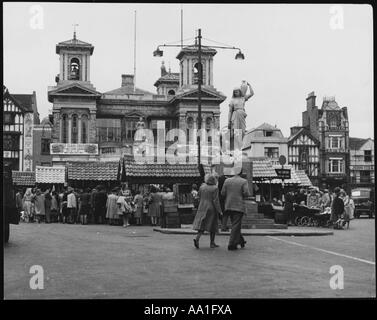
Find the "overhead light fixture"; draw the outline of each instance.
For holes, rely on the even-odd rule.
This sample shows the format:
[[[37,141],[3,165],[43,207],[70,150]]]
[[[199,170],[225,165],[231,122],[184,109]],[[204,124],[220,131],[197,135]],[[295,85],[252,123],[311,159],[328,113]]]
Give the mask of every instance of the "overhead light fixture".
[[[159,47],[157,47],[157,49],[153,52],[153,56],[158,57],[162,57],[163,55],[163,51],[159,49]]]
[[[244,54],[240,51],[236,54],[235,59],[238,60],[244,60],[245,59]]]

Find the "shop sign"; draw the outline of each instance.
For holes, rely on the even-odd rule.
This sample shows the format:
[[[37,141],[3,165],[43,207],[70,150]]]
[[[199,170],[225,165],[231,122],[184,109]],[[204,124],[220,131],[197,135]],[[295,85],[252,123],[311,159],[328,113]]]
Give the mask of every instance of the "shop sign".
[[[285,180],[291,179],[291,170],[289,169],[275,169],[276,173],[278,177],[276,178],[280,179]]]
[[[53,155],[63,154],[66,155],[97,155],[98,153],[98,144],[79,144],[59,143],[51,143],[50,148],[52,156]]]

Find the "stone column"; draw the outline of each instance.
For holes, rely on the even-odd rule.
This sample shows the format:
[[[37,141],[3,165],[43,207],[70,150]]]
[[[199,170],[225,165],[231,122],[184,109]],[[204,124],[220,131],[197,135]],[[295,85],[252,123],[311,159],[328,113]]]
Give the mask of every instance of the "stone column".
[[[87,80],[85,81],[90,81],[90,56],[89,54],[85,57],[87,57],[87,62],[86,66],[87,74]]]
[[[60,68],[59,81],[65,80],[63,79],[64,75],[64,64],[63,55],[60,55]]]
[[[83,54],[82,57],[81,75],[81,79],[82,81],[86,81],[86,54]]]
[[[64,76],[64,80],[68,80],[69,71],[68,60],[68,56],[65,52],[63,55],[64,59],[64,71],[65,69]]]
[[[72,123],[72,116],[70,113],[68,116],[68,143],[71,143],[71,139]]]
[[[78,120],[78,143],[81,143],[82,142],[82,138],[81,136],[82,132],[81,131],[81,120],[82,122],[81,117],[81,115],[79,115]]]
[[[88,123],[88,127],[89,137],[88,143],[97,143],[96,138],[96,112],[94,111],[90,111],[90,115]]]

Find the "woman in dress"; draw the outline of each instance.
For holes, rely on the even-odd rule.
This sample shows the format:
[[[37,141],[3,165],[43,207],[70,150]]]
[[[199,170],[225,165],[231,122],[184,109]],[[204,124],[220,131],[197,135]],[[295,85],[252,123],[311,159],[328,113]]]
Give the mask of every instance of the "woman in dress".
[[[245,111],[245,102],[251,98],[254,94],[253,90],[248,82],[247,86],[251,92],[243,94],[241,88],[235,88],[233,91],[233,96],[230,102],[229,106],[228,125],[228,129],[231,129],[233,132],[233,134],[242,134],[242,140],[245,133],[246,127],[246,123],[245,119],[247,115]],[[239,130],[239,132],[235,131],[233,130]]]
[[[52,198],[50,193],[50,189],[47,189],[44,194],[45,198],[45,211],[46,223],[50,223],[51,221],[51,202]]]
[[[117,190],[115,189],[114,188],[109,196],[108,196],[106,204],[107,211],[106,212],[106,218],[109,219],[109,223],[110,225],[114,225],[115,224],[117,219],[118,219],[118,210],[117,199],[118,201]]]
[[[155,226],[158,224],[158,221],[160,217],[161,205],[162,202],[160,194],[156,191],[158,191],[153,185],[150,190],[150,196],[149,201],[148,214],[151,218],[151,224]]]
[[[218,188],[216,184],[217,182],[213,175],[207,175],[206,178],[205,183],[200,187],[198,192],[200,201],[196,215],[193,224],[193,229],[198,231],[197,235],[195,239],[193,239],[195,248],[199,249],[199,240],[202,234],[206,231],[210,232],[210,248],[215,248],[219,246],[215,242],[215,236],[218,231],[218,220],[222,213],[220,205],[219,198]]]
[[[45,220],[45,195],[43,194],[42,193],[40,189],[38,189],[36,190],[36,194],[34,197],[34,207],[36,218],[39,224],[42,221],[40,220]]]
[[[137,225],[141,225],[141,220],[143,212],[143,196],[142,196],[140,191],[137,191],[133,201],[135,205],[135,211],[134,216]]]
[[[354,204],[353,201],[347,194],[343,189],[341,192],[341,197],[344,203],[344,225],[347,224],[347,229],[349,229],[350,220],[353,219],[354,208]]]
[[[31,189],[32,188],[28,188],[23,198],[23,204],[25,219],[26,222],[31,222],[32,220],[33,215],[32,208],[33,195]]]
[[[90,203],[91,197],[90,190],[88,187],[80,196],[80,208],[79,210],[80,222],[82,225],[86,225],[87,223],[87,218],[90,211]]]
[[[52,222],[57,222],[58,220],[58,215],[59,207],[58,196],[56,192],[57,191],[53,191],[52,193],[51,200],[51,218]]]

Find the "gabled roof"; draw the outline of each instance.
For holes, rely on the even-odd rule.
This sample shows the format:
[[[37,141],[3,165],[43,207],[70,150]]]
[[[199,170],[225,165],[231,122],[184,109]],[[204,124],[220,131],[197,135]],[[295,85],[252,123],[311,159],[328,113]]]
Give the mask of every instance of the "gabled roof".
[[[83,85],[78,82],[74,82],[63,86],[59,86],[53,87],[53,89],[49,91],[48,92],[48,98],[51,103],[52,101],[52,97],[55,96],[81,96],[92,97],[96,98],[101,96],[101,93],[87,86]]]
[[[152,95],[154,94],[150,92],[136,87],[135,90],[130,86],[122,86],[122,87],[106,92],[103,94],[116,95]]]
[[[59,54],[60,50],[64,48],[75,48],[86,49],[90,50],[90,54],[92,54],[94,49],[94,46],[91,44],[74,38],[69,40],[61,42],[56,45],[56,53]]]
[[[314,137],[308,129],[304,127],[300,128],[295,134],[289,137],[288,142],[291,142],[295,140],[300,136],[302,135],[306,135],[317,144],[319,145],[320,143],[318,139]]]
[[[264,123],[262,124],[256,128],[251,131],[254,131],[259,130],[276,131],[281,131],[280,129],[272,125],[267,123]]]
[[[181,59],[185,54],[197,54],[198,50],[198,46],[192,45],[190,46],[183,47],[176,57],[177,59]],[[217,52],[215,49],[207,46],[202,46],[201,51],[203,55],[207,55],[209,54],[214,56]]]
[[[156,87],[161,83],[172,83],[179,84],[179,73],[168,73],[163,76],[162,76],[155,82],[154,86],[156,86]]]
[[[183,99],[188,100],[192,99],[197,100],[198,98],[198,89],[195,87],[188,87],[184,88],[184,87],[178,90],[176,94],[170,102],[171,103],[175,101]],[[203,100],[208,99],[213,100],[217,100],[221,103],[222,102],[226,99],[226,96],[222,93],[211,87],[205,86],[207,87],[202,87],[201,92],[202,90],[201,97]]]
[[[369,138],[367,139],[351,137],[349,137],[349,149],[352,150],[357,150],[361,149],[361,148],[369,139]]]
[[[11,95],[18,103],[21,108],[27,112],[33,112],[32,103],[33,105],[33,94],[11,94]]]

